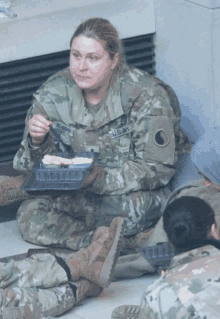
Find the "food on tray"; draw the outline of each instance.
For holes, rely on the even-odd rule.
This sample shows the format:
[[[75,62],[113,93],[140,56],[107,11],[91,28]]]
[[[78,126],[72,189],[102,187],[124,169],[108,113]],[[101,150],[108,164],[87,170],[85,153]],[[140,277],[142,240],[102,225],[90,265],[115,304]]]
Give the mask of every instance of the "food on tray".
[[[49,164],[66,165],[84,164],[89,164],[93,162],[93,158],[77,157],[70,159],[68,159],[56,156],[49,155],[45,155],[42,161],[45,164]]]

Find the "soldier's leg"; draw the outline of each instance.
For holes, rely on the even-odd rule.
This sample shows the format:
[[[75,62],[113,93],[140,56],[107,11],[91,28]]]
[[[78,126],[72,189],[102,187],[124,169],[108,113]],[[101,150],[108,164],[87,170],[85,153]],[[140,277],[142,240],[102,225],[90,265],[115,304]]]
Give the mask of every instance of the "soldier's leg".
[[[69,280],[77,280],[80,278],[85,278],[103,287],[107,287],[111,280],[112,272],[115,266],[116,261],[118,257],[123,239],[124,224],[122,218],[115,218],[109,227],[107,227],[100,232],[96,232],[91,245],[77,252],[68,254],[59,253],[61,254],[58,256],[54,256],[49,253],[39,254],[34,254],[20,261],[15,261],[11,259],[8,263],[0,263],[0,288],[13,288],[17,287],[22,288],[50,288],[65,283]]]
[[[15,287],[24,288],[49,288],[57,286],[68,282],[68,275],[65,269],[59,263],[56,257],[47,252],[43,254],[39,253],[19,261],[10,260],[6,263],[0,263],[0,287],[5,289],[6,288],[17,288]]]
[[[147,273],[154,273],[156,270],[150,265],[146,259],[139,254],[133,254],[131,255],[119,257],[115,268],[113,280],[114,281],[121,279],[135,278]],[[163,228],[163,219],[162,216],[154,228],[151,234],[145,244],[145,246],[153,246],[160,242],[168,242],[168,239],[166,234]]]
[[[89,231],[81,215],[81,219],[73,217],[74,203],[69,196],[63,196],[54,200],[50,196],[46,196],[24,201],[21,205],[18,211],[17,216],[20,231],[23,237],[26,241],[41,245],[56,247],[66,248],[74,250],[78,250],[89,245],[93,235],[93,231]]]
[[[70,309],[82,299],[89,295],[97,296],[97,291],[93,292],[93,284],[86,280],[82,281],[80,288],[79,286],[80,293],[78,293],[77,285],[71,284],[66,284],[62,286],[47,289],[29,288],[18,288],[0,289],[0,308],[4,319],[22,319],[26,318],[31,319],[40,319],[44,317],[53,316],[58,316],[62,314]],[[80,298],[78,301],[78,294]]]
[[[87,297],[95,297],[101,293],[103,289],[99,287],[95,284],[85,279],[80,279],[79,281],[66,284],[58,287],[46,289],[32,288],[18,288],[0,289],[0,310],[4,319],[40,319],[44,317],[60,316],[82,300]]]
[[[94,197],[96,200],[96,202],[92,204],[95,209],[91,209],[90,211],[86,210],[86,222],[87,226],[91,229],[95,229],[101,226],[109,226],[111,222],[115,217],[119,216],[124,218],[125,222],[125,236],[131,236],[137,234],[146,229],[149,229],[157,223],[162,214],[163,207],[170,192],[162,188],[161,190],[149,192],[147,191],[139,191],[128,194],[119,195],[111,196],[99,196],[89,193],[87,195],[87,201],[89,204],[89,199],[94,201]],[[149,232],[149,236],[152,234]]]
[[[19,262],[15,262],[11,268],[6,271],[3,266],[1,273],[3,286],[8,285],[9,288],[0,291],[1,296],[0,307],[2,309],[5,319],[19,318],[21,308],[16,313],[16,308],[28,307],[28,311],[35,305],[41,305],[42,314],[45,316],[56,316],[61,314],[69,309],[75,304],[87,296],[97,296],[103,289],[99,286],[106,287],[110,284],[112,274],[119,252],[123,236],[123,219],[119,218],[115,218],[108,229],[102,231],[102,235],[96,233],[97,240],[92,243],[89,247],[81,250],[64,258],[50,256],[49,254],[34,256]],[[62,276],[64,281],[68,280],[77,280],[77,282],[73,282],[54,288],[46,289],[44,288],[53,285],[60,285]],[[30,285],[35,285],[36,283],[45,289],[35,288],[26,288]],[[59,264],[66,272],[66,277],[62,272],[60,277],[59,275],[61,271]],[[17,287],[9,287],[12,285],[17,285]],[[14,280],[9,280],[14,275]],[[52,277],[50,281],[46,277]],[[23,285],[28,286],[23,289]],[[85,277],[80,279],[79,277]],[[31,316],[26,318],[32,318]],[[87,277],[91,280],[86,279]]]
[[[109,226],[112,221],[116,216],[122,216],[125,220],[125,236],[131,236],[138,233],[144,229],[151,227],[160,217],[163,202],[167,196],[166,191],[162,190],[153,192],[138,192],[117,196],[101,196],[82,191],[73,192],[71,196],[62,196],[53,201],[51,198],[39,198],[24,202],[21,206],[18,212],[18,219],[20,230],[25,240],[38,244],[72,249],[75,250],[88,246],[91,242],[93,231],[100,226]],[[86,225],[83,221],[86,220]]]
[[[130,238],[138,244],[153,245],[161,241],[166,241],[165,233],[161,222],[152,229],[148,230],[159,218],[164,205],[169,194],[166,191],[164,194],[160,192],[138,192],[127,195],[117,196],[105,196],[102,203],[106,203],[102,207],[103,210],[100,215],[93,219],[97,221],[96,226],[103,224],[108,225],[109,221],[117,214],[124,217],[125,221],[125,234],[126,238],[125,243],[125,249],[127,246],[126,240],[130,242]],[[137,253],[134,253],[130,255],[119,257],[115,269],[113,279],[114,280],[129,278],[135,278],[147,273],[152,273],[156,270],[149,264],[147,260]],[[144,233],[144,243],[138,240],[142,231],[146,229],[147,227],[147,232]],[[151,244],[147,244],[149,240]],[[138,234],[135,236],[131,235]]]
[[[21,175],[19,176],[12,177],[6,176],[0,176],[0,206],[5,206],[18,201],[27,199],[33,197],[33,196],[28,195],[25,191],[21,189],[21,185],[22,185],[25,179],[25,175]]]

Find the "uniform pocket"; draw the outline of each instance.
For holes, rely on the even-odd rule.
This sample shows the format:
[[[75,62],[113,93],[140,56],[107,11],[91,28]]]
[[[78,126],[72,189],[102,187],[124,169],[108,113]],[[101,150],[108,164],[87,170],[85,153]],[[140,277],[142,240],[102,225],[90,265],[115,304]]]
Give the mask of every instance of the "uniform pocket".
[[[129,160],[130,149],[131,145],[131,141],[130,134],[127,134],[120,137],[110,139],[111,146],[114,159],[113,159],[116,164],[118,167],[122,166],[125,161]]]

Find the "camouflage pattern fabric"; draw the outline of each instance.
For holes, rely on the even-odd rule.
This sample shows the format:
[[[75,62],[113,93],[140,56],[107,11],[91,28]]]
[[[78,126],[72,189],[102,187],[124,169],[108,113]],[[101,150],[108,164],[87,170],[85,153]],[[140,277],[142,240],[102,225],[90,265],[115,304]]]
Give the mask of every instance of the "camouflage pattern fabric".
[[[38,198],[24,201],[21,205],[18,211],[17,216],[20,232],[25,240],[36,244],[77,250],[88,246],[91,242],[94,230],[101,226],[109,226],[114,218],[118,216],[123,217],[125,221],[125,235],[129,236],[137,233],[148,227],[154,225],[160,216],[161,202],[165,203],[169,193],[164,188],[151,193],[142,191],[116,196],[103,196],[89,193],[85,191],[73,192],[73,196],[64,195],[55,199],[48,196]]]
[[[167,201],[167,204],[172,202],[174,200],[183,196],[193,196],[198,197],[208,202],[215,212],[215,219],[220,228],[220,192],[212,188],[208,188],[204,186],[204,180],[200,179],[186,184],[182,186],[171,194]],[[118,280],[120,277],[125,279],[137,277],[147,273],[155,272],[154,268],[143,257],[138,254],[132,254],[132,255],[120,257],[116,265],[114,273],[114,280]],[[163,218],[161,217],[154,228],[149,238],[146,243],[147,246],[153,246],[160,242],[167,242],[168,240],[167,236],[163,228]]]
[[[219,294],[220,292],[219,279],[220,254],[219,250],[212,246],[205,246],[181,254],[174,257],[173,266],[165,276],[165,277],[158,280],[152,285],[148,287],[142,297],[139,319],[146,319],[165,318],[169,319],[173,318],[178,319],[202,319],[209,318],[215,319],[219,318],[220,309],[219,300]]]
[[[37,254],[30,257],[20,261],[15,261],[11,259],[8,263],[0,263],[0,288],[14,288],[19,287],[26,288],[30,288],[34,287],[39,288],[48,288],[61,285],[59,284],[67,283],[68,279],[65,270],[57,262],[55,257],[50,254]]]
[[[63,267],[59,265],[54,256],[50,254],[46,253],[44,254],[35,254],[20,261],[11,260],[7,263],[0,263],[0,319],[2,314],[4,319],[40,319],[47,316],[57,316],[62,314],[70,309],[75,305],[88,296],[97,296],[104,290],[96,284],[84,278],[80,278],[76,281],[72,281],[68,282],[67,274]],[[70,285],[76,286],[76,296],[73,295],[73,291]]]
[[[55,257],[50,254],[37,254],[20,261],[15,261],[11,259],[8,263],[0,263],[0,307],[4,319],[10,319],[14,318],[22,319],[26,318],[35,319],[39,319],[45,316],[52,316],[61,314],[74,306],[75,300],[72,290],[67,283],[68,279],[65,271],[57,262]]]
[[[208,203],[213,209],[215,213],[215,217],[216,221],[220,228],[220,193],[219,191],[215,189],[210,187],[208,189],[204,184],[204,178],[197,180],[186,184],[177,189],[172,193],[168,199],[166,204],[165,207],[174,200],[184,196],[193,196],[198,197],[202,199]],[[161,217],[154,229],[147,243],[148,246],[156,245],[158,242],[163,241],[168,241],[167,236],[163,228],[163,222],[162,217]]]
[[[96,164],[104,169],[105,173],[104,188],[102,183],[95,183],[84,192],[73,192],[70,197],[65,197],[65,207],[69,206],[67,212],[59,209],[59,198],[52,204],[34,200],[23,205],[19,211],[19,216],[18,220],[21,232],[26,240],[43,245],[56,245],[76,249],[87,246],[92,236],[88,232],[102,225],[109,226],[113,218],[117,216],[124,217],[126,222],[125,235],[132,235],[144,229],[152,226],[160,217],[164,204],[169,193],[169,181],[175,173],[175,164],[179,152],[189,151],[190,146],[179,126],[180,118],[180,110],[178,101],[172,89],[161,81],[140,70],[124,65],[118,73],[113,74],[109,89],[101,107],[95,115],[89,112],[82,94],[70,74],[69,68],[59,72],[48,79],[45,83],[34,95],[34,102],[27,115],[24,136],[20,147],[14,159],[14,168],[23,171],[31,170],[35,161],[46,154],[55,151],[55,145],[50,134],[41,147],[31,147],[29,142],[28,125],[34,114],[41,114],[53,122],[53,127],[60,132],[60,136],[64,143],[72,147],[75,152],[94,151],[101,152]],[[74,239],[69,237],[79,235],[81,231],[86,231],[82,237]],[[56,227],[54,220],[61,221]],[[75,218],[72,221],[65,213]],[[38,206],[43,208],[37,213]],[[36,229],[42,229],[41,234]],[[75,226],[76,219],[80,219]],[[64,202],[63,197],[60,201]]]
[[[32,197],[29,195],[23,190],[19,187],[24,183],[25,177],[26,176],[21,175],[19,176],[14,177],[4,176],[0,176],[0,206],[5,206],[17,201],[19,201],[30,198]]]
[[[33,288],[19,288],[21,287],[14,288],[0,289],[0,309],[4,319],[12,319],[16,318],[23,319],[38,319],[49,316],[56,316],[62,314],[73,307],[75,303],[75,299],[73,295],[73,292],[69,284],[58,287],[45,289]]]

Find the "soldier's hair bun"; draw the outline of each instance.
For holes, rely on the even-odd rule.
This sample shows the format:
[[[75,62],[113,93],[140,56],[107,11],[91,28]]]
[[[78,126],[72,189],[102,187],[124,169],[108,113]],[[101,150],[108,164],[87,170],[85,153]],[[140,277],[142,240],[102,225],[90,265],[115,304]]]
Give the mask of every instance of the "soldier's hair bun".
[[[184,196],[177,199],[170,203],[165,209],[163,216],[163,225],[164,229],[167,234],[169,240],[175,248],[182,248],[186,250],[191,249],[196,246],[200,246],[208,237],[212,224],[216,223],[215,220],[214,211],[209,204],[200,198],[196,197],[188,196]]]

